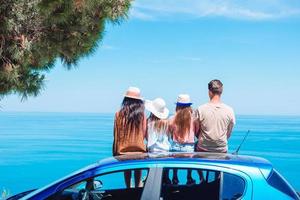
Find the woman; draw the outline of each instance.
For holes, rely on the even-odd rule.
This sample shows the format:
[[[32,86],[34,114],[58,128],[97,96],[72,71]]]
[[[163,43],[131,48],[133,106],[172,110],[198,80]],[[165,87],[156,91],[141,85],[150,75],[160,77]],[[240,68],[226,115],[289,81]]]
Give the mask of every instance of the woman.
[[[114,126],[114,134],[113,151],[113,155],[116,156],[126,154],[138,153],[142,153],[146,152],[146,147],[144,143],[144,140],[146,132],[146,117],[144,113],[145,108],[144,103],[141,97],[139,88],[133,87],[129,87],[124,97],[121,108],[115,115]],[[141,183],[141,170],[134,170],[135,187],[139,187]],[[131,175],[132,171],[128,170],[129,171],[124,172],[125,182],[128,189],[130,186]]]
[[[174,117],[170,119],[170,130],[172,134],[172,152],[194,152],[195,138],[195,134],[198,130],[197,124],[193,121],[193,111],[191,106],[192,104],[189,95],[185,94],[180,94],[177,99],[176,108],[176,112]],[[188,169],[187,178],[187,184],[194,184],[195,182],[191,175],[192,171]],[[178,170],[174,169],[173,174],[173,178],[172,180],[173,184],[178,184],[179,180],[178,181],[177,171]],[[202,173],[200,173],[200,181],[203,178]]]
[[[146,101],[145,106],[146,110],[150,111],[150,115],[147,120],[147,133],[146,131],[147,148],[148,152],[152,153],[155,152],[169,152],[170,150],[170,146],[168,130],[168,123],[167,119],[169,114],[169,110],[166,108],[166,104],[164,100],[160,98],[158,98],[152,101]]]

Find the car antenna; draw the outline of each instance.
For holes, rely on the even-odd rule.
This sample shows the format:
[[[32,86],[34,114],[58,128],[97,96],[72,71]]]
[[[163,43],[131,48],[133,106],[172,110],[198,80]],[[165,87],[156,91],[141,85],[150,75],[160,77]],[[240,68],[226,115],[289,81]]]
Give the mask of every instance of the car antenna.
[[[235,152],[231,153],[234,155],[238,155],[238,153],[242,145],[246,139],[250,132],[250,130],[248,130],[244,137],[242,141]]]

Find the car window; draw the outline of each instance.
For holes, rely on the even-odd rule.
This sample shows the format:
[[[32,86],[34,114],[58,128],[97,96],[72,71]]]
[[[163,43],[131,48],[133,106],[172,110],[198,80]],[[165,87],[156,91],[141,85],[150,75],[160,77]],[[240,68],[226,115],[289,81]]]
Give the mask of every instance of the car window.
[[[94,178],[94,181],[96,181],[96,184],[101,184],[101,187],[95,187],[99,190],[107,190],[122,189],[126,189],[125,179],[124,175],[124,171],[120,171],[114,173],[104,174],[100,176]],[[134,170],[131,171],[131,178],[130,183],[131,187],[143,187],[145,181],[147,177],[148,171],[147,169],[143,169],[141,170],[136,170],[136,172],[134,172]],[[135,185],[135,178],[134,180],[135,173],[140,173],[139,172],[141,173],[140,184]]]
[[[160,196],[161,200],[194,199],[212,199],[210,200],[219,199],[231,199],[233,200],[242,198],[245,188],[245,183],[244,179],[238,176],[231,174],[217,171],[197,169],[185,168],[164,168],[163,171],[162,181],[161,192]]]
[[[66,188],[62,191],[58,193],[47,199],[48,200],[52,199],[71,200],[88,200],[118,200],[131,199],[135,200],[140,199],[143,191],[144,185],[146,181],[148,174],[149,169],[133,169],[135,170],[118,171],[110,173],[106,173],[92,178],[87,179],[78,183],[72,185]],[[125,182],[125,176],[127,177],[126,179],[129,187],[128,188]]]
[[[272,170],[272,171],[267,179],[268,184],[280,191],[288,195],[294,199],[299,199],[298,195],[295,192],[291,186],[285,180],[276,170]]]
[[[240,177],[239,176],[227,173],[223,173],[222,190],[222,199],[232,199],[230,200],[240,199],[243,195],[245,188],[245,180]]]

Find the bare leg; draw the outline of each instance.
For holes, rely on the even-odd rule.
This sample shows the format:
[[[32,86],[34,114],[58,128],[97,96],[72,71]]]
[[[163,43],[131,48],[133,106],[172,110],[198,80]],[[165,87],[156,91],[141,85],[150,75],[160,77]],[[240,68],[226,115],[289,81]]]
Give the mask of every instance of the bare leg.
[[[169,170],[167,167],[165,170],[164,168],[163,175],[163,183],[166,184],[171,184],[171,181],[169,177]]]
[[[129,188],[130,188],[131,184],[131,170],[126,170],[125,172],[124,170],[124,175],[126,187]]]
[[[141,184],[141,179],[142,171],[140,170],[134,170],[134,174],[135,184],[135,188],[143,186]]]
[[[178,173],[177,175],[178,170],[177,169],[173,169],[173,177],[172,182],[174,185],[178,185],[179,182],[178,177]]]
[[[199,177],[200,183],[204,181],[204,177],[203,172],[202,170],[197,170]]]
[[[187,179],[191,179],[192,177],[192,171],[193,170],[189,169],[187,171]]]
[[[215,180],[220,179],[221,175],[220,172],[215,172]]]
[[[195,181],[192,177],[192,171],[193,170],[189,169],[187,171],[187,185],[194,184],[195,184]]]

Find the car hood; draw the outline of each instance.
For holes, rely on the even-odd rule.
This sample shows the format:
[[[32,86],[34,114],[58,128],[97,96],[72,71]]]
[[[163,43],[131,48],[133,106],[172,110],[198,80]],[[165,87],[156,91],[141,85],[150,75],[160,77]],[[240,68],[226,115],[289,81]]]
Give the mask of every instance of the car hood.
[[[25,191],[12,196],[6,199],[7,200],[17,200],[34,191],[38,189],[30,189],[32,190]]]

